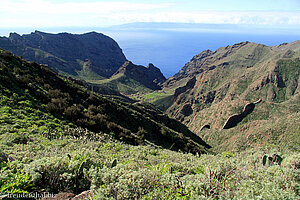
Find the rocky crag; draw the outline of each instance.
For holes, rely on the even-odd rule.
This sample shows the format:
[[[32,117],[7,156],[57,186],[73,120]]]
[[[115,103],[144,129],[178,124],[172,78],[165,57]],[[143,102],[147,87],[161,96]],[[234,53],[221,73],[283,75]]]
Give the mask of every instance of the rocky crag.
[[[114,73],[112,77],[117,76],[121,76],[123,75],[135,80],[136,81],[144,85],[149,88],[154,90],[161,89],[159,85],[158,84],[166,80],[166,79],[162,73],[161,73],[160,69],[156,67],[152,64],[151,63],[146,67],[140,65],[136,65],[129,61],[127,61],[122,65],[116,73]]]

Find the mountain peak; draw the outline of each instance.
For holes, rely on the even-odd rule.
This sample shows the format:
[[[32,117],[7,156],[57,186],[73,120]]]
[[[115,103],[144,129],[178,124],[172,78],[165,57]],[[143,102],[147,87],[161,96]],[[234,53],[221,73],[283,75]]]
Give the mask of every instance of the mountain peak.
[[[151,63],[149,63],[147,67],[149,69],[154,68],[158,68],[156,67]]]
[[[46,33],[36,30],[35,31],[30,34],[44,34]]]
[[[191,61],[202,59],[212,55],[214,52],[208,49],[208,50],[203,51],[192,58]]]

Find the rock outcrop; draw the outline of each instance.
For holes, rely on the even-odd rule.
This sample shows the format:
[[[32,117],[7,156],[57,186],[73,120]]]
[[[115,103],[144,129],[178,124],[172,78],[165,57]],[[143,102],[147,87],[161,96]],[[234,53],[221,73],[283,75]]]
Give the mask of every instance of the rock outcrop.
[[[207,125],[202,126],[200,130],[201,131],[205,130],[206,129],[210,129],[210,125],[206,124]]]
[[[186,84],[185,86],[177,88],[175,91],[174,95],[174,99],[175,99],[181,94],[185,92],[186,92],[194,87],[196,82],[196,78],[195,76],[189,80]]]
[[[43,200],[83,200],[87,199],[92,196],[91,190],[87,190],[89,191],[85,191],[77,195],[73,194],[74,193],[62,192],[60,193],[55,195],[54,197],[45,197],[40,199]]]
[[[162,88],[158,85],[158,84],[166,80],[166,79],[162,73],[161,73],[160,69],[156,67],[152,64],[151,63],[146,67],[140,65],[136,65],[134,64],[130,61],[126,61],[118,70],[117,72],[113,74],[112,79],[115,75],[116,76],[124,75],[142,84],[148,88],[155,90],[158,90]]]
[[[223,129],[227,129],[235,127],[238,123],[242,121],[245,117],[253,112],[255,108],[255,104],[259,103],[263,100],[259,99],[258,101],[254,103],[250,103],[246,105],[245,106],[243,112],[241,114],[237,114],[230,117],[228,119],[225,123],[223,127]]]

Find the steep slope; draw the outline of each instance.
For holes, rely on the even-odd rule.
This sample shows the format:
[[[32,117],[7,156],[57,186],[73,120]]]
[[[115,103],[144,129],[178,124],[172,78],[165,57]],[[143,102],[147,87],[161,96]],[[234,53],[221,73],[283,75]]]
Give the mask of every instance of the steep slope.
[[[132,144],[151,144],[174,150],[181,150],[187,152],[200,153],[204,153],[209,146],[184,126],[175,120],[169,118],[157,110],[147,105],[124,103],[115,99],[98,95],[86,89],[85,85],[78,81],[75,83],[73,79],[68,79],[58,76],[55,72],[44,66],[36,63],[29,63],[14,55],[6,51],[0,50],[0,71],[1,95],[17,109],[20,109],[19,105],[29,106],[28,110],[38,110],[40,114],[44,116],[49,115],[54,116],[66,124],[70,122],[80,127],[86,128],[96,133],[103,132],[109,134],[122,141]],[[46,128],[46,132],[54,137],[58,137],[56,133]],[[5,120],[0,122],[3,124],[10,123]]]
[[[117,71],[122,64],[126,61],[125,57],[117,43],[109,37],[99,33],[93,32],[82,34],[73,34],[65,33],[53,34],[36,31],[29,34],[20,35],[12,32],[8,38],[4,37],[0,37],[0,48],[10,51],[28,60],[43,64],[46,64],[57,71],[73,75],[78,75],[82,78],[87,79],[101,79],[101,77],[108,77]]]
[[[88,82],[96,84],[100,87],[105,87],[114,90],[118,91],[127,95],[138,93],[148,93],[154,90],[159,90],[162,88],[158,85],[166,80],[166,79],[159,69],[152,64],[151,63],[146,67],[139,65],[134,64],[130,61],[126,61],[118,70],[117,72],[112,75],[109,79],[99,80],[92,80]]]
[[[156,67],[152,64],[151,63],[146,67],[139,65],[134,65],[132,62],[128,61],[122,65],[116,73],[114,73],[112,77],[117,76],[124,75],[137,81],[141,83],[147,87],[154,90],[158,89],[162,89],[157,85],[160,83],[166,80],[166,79],[162,73],[161,73],[160,69]]]
[[[300,144],[291,142],[297,137],[300,129],[288,127],[292,124],[299,126],[300,94],[299,83],[300,75],[300,41],[292,43],[271,47],[260,44],[245,42],[221,48],[214,52],[207,50],[193,57],[191,61],[184,66],[181,71],[163,83],[164,90],[175,90],[172,104],[166,111],[169,115],[181,121],[195,132],[202,136],[214,146],[220,148],[233,148],[240,147],[244,145],[248,146],[269,143],[273,144],[283,141],[291,146]],[[278,122],[282,124],[281,128],[277,126]],[[230,130],[221,130],[224,128]]]

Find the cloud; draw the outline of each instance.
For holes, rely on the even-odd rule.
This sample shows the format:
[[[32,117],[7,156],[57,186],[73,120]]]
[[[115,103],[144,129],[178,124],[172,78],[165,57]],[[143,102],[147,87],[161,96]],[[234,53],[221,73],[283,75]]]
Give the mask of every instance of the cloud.
[[[202,11],[200,12],[163,12],[152,14],[154,13],[149,14],[145,13],[139,16],[138,20],[141,22],[171,22],[194,23],[202,23],[225,24],[249,24],[274,25],[278,24],[293,25],[300,25],[300,12],[288,12],[270,11],[266,12],[262,11],[246,11],[242,12],[234,11]],[[130,22],[134,22],[138,17],[133,13],[127,15],[125,20]],[[118,18],[122,15],[115,15],[114,17]]]
[[[149,4],[144,3],[114,2],[71,2],[55,3],[45,0],[16,0],[6,1],[2,4],[0,0],[1,5],[0,10],[0,27],[19,26],[68,26],[99,25],[104,22],[108,23],[118,23],[119,21],[126,20],[126,14],[131,13],[139,14],[151,10],[157,10],[166,8],[172,5],[171,3]],[[122,13],[123,18],[113,21],[111,20],[114,19]],[[94,20],[99,20],[98,22]]]
[[[203,23],[228,24],[271,24],[269,25],[283,24],[300,25],[300,11],[286,12],[288,11],[202,11],[184,12],[174,8],[176,4],[168,3],[132,3],[123,1],[118,2],[114,1],[98,2],[60,2],[54,3],[47,0],[12,0],[1,3],[2,0],[0,0],[1,5],[0,10],[0,27],[38,27],[93,26],[102,26],[135,22],[170,22]]]
[[[153,4],[138,3],[120,2],[74,2],[52,3],[50,1],[42,0],[11,0],[13,1],[8,1],[1,5],[0,10],[4,11],[8,11],[11,13],[34,13],[58,14],[56,13],[63,14],[81,14],[85,13],[85,14],[101,12],[106,13],[125,11],[128,12],[142,10],[147,10],[151,9],[164,8],[173,5],[169,3]]]

